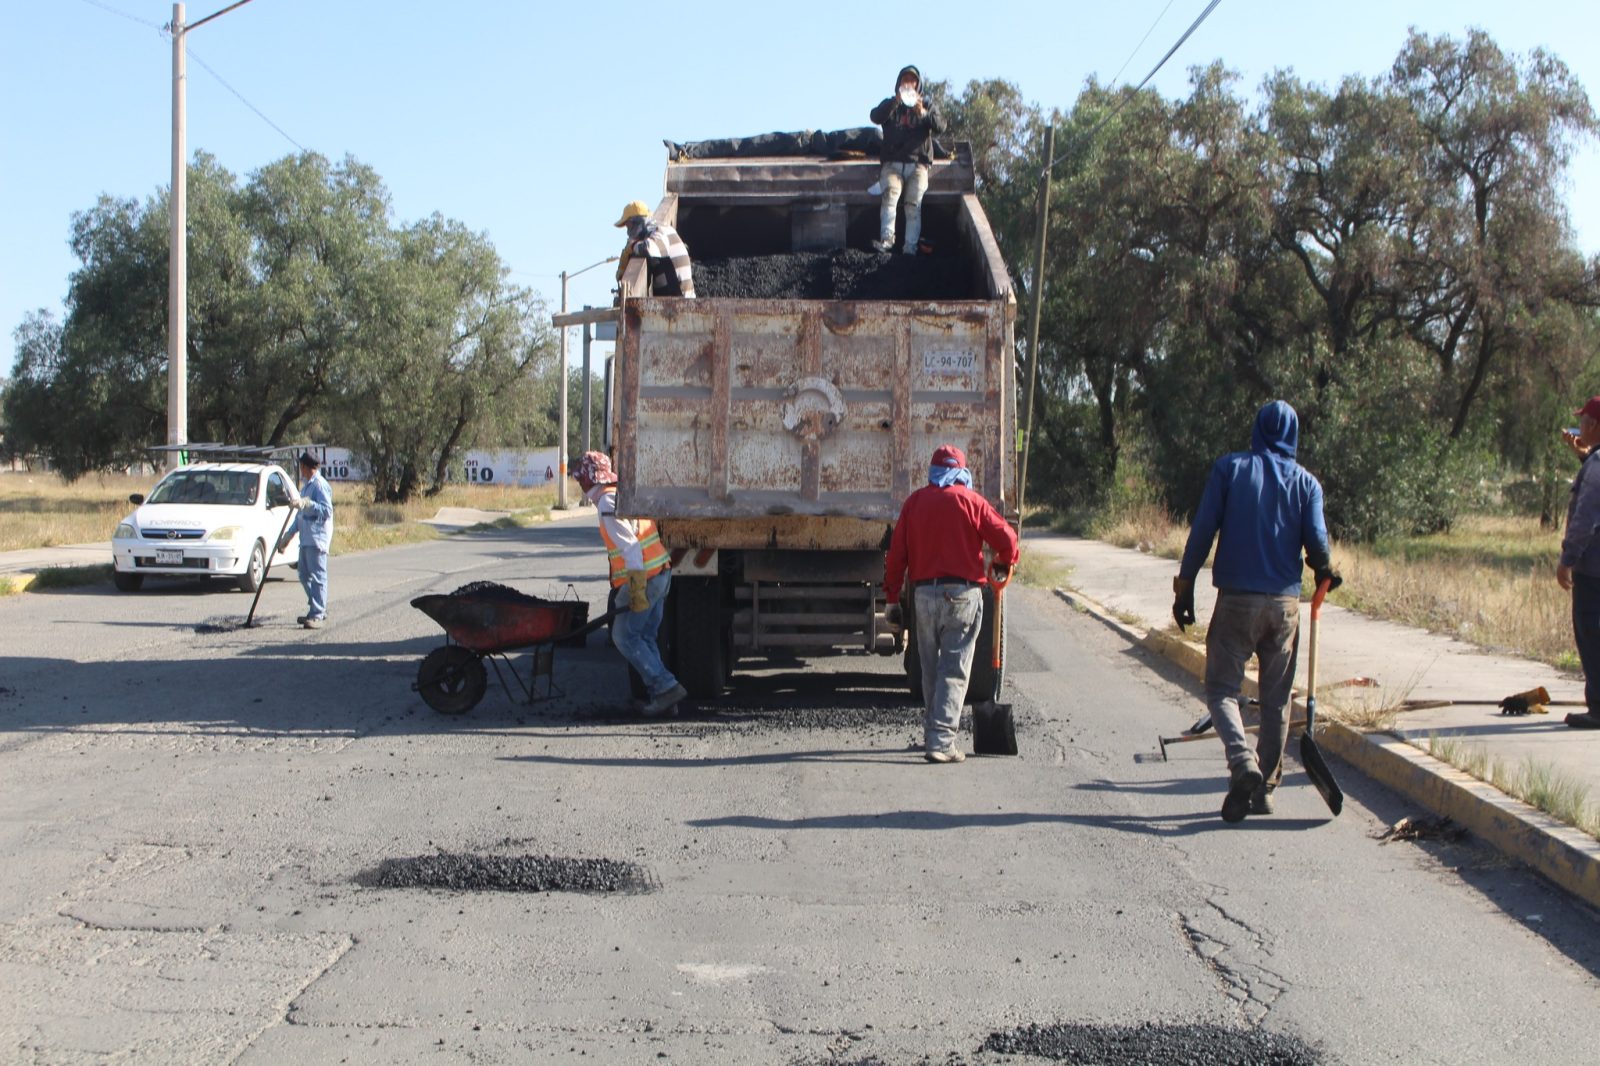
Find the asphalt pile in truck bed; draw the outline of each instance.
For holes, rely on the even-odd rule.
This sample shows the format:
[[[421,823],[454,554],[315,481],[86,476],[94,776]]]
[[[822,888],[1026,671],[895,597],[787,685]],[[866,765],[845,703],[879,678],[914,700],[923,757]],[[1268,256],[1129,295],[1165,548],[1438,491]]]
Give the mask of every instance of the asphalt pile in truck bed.
[[[947,300],[979,298],[972,289],[965,261],[953,256],[921,256],[853,250],[741,257],[696,259],[693,264],[694,283],[698,298],[796,299],[817,300]]]

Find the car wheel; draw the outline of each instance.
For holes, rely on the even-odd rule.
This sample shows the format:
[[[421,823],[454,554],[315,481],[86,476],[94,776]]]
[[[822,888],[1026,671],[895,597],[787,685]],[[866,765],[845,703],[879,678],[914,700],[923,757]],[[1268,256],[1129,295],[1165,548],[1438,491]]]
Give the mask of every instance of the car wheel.
[[[114,585],[117,590],[127,592],[139,591],[142,587],[144,575],[119,571],[114,570],[113,577]]]
[[[265,549],[262,542],[257,541],[253,548],[246,571],[238,579],[238,588],[245,593],[253,593],[259,590],[263,579],[265,567]]]

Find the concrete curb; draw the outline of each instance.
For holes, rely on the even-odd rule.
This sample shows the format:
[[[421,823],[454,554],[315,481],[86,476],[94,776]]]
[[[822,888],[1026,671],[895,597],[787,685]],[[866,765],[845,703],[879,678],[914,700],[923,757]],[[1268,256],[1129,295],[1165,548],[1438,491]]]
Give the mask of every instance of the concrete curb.
[[[0,581],[4,581],[8,587],[8,594],[20,594],[27,591],[37,578],[37,572],[20,572],[11,574],[0,575]]]
[[[1505,854],[1520,861],[1592,906],[1600,907],[1600,842],[1405,742],[1389,736],[1362,733],[1339,723],[1325,722],[1317,730],[1321,746],[1384,785],[1439,814],[1453,819]],[[1057,588],[1054,592],[1067,603],[1093,616],[1134,643],[1163,656],[1197,678],[1204,677],[1205,649],[1164,632],[1140,629],[1115,618],[1103,606],[1075,591]],[[1248,696],[1255,683],[1247,677],[1245,687]]]

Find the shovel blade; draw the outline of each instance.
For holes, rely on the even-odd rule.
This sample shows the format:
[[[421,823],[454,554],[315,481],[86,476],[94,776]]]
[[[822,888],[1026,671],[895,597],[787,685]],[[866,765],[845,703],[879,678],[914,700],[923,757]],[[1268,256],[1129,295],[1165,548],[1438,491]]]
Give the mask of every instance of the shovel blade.
[[[1011,704],[998,704],[991,700],[973,705],[974,752],[980,755],[1014,756],[1018,754],[1012,708]]]
[[[1309,778],[1335,817],[1341,813],[1343,804],[1343,793],[1309,729],[1306,730],[1300,741],[1299,756]]]

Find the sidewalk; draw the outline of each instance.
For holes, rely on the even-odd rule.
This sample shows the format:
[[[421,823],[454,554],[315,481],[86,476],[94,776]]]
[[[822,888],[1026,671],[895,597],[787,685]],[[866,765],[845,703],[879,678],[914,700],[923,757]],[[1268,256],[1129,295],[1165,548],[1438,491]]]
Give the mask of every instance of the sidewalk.
[[[1405,700],[1489,700],[1487,705],[1459,705],[1400,713],[1384,733],[1361,733],[1331,723],[1325,732],[1319,715],[1319,742],[1382,783],[1453,819],[1600,907],[1600,843],[1424,754],[1403,741],[1449,736],[1484,746],[1493,757],[1516,766],[1527,759],[1556,768],[1589,786],[1590,803],[1600,803],[1600,731],[1573,730],[1562,724],[1565,712],[1584,708],[1551,707],[1549,715],[1503,716],[1494,704],[1506,696],[1544,685],[1553,700],[1583,700],[1583,680],[1536,661],[1485,651],[1461,641],[1378,620],[1332,605],[1323,608],[1319,629],[1319,712],[1360,699],[1377,708]],[[1178,562],[1081,538],[1028,532],[1022,550],[1048,554],[1073,568],[1066,582],[1110,623],[1194,673],[1203,672],[1203,646],[1177,638],[1171,615],[1171,584]],[[1196,614],[1202,627],[1208,620],[1216,597],[1205,571],[1196,582]],[[1330,690],[1323,686],[1352,677],[1373,677],[1377,687]],[[1205,712],[1198,698],[1192,716],[1174,724],[1174,735]],[[1303,693],[1307,658],[1302,645],[1296,688]],[[1303,607],[1302,640],[1306,639],[1310,608]]]

